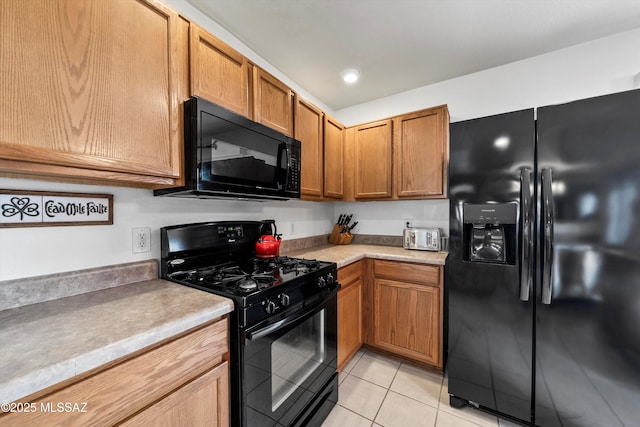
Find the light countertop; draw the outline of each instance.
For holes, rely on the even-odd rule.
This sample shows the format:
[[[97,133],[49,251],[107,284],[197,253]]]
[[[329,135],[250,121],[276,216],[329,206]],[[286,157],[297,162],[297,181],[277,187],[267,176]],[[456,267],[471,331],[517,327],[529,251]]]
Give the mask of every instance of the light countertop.
[[[233,304],[231,300],[160,279],[152,279],[0,311],[0,403],[8,403],[105,364],[217,318],[233,310]]]
[[[345,245],[327,245],[288,252],[286,256],[306,258],[332,262],[336,262],[339,268],[357,261],[364,258],[370,258],[427,264],[444,265],[448,254],[447,252],[437,252],[414,250],[407,250],[401,247],[370,245],[355,244]]]
[[[105,281],[94,290],[83,289],[81,294],[61,295],[57,298],[6,309],[0,311],[0,403],[12,402],[50,386],[66,380],[215,319],[233,310],[233,302],[228,299],[157,278],[149,278],[154,266],[144,265],[124,266],[83,271],[72,276],[58,275],[33,281],[37,286],[38,294],[43,294],[51,279],[63,284],[66,293],[71,286],[63,281],[70,276],[75,288],[86,286],[100,277],[111,277],[113,287],[108,287]],[[353,244],[349,245],[326,245],[289,252],[284,255],[333,262],[342,267],[364,258],[370,258],[438,265],[444,265],[448,253],[408,250],[400,247]],[[34,290],[24,283],[4,282],[6,295],[22,300]],[[135,272],[140,278],[133,283],[122,284],[134,267],[145,272]],[[114,271],[118,271],[117,280],[113,279]]]

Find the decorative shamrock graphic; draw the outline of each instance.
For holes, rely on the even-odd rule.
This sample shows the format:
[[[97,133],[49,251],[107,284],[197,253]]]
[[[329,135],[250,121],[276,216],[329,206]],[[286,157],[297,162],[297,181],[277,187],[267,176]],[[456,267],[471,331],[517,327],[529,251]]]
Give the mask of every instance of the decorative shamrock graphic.
[[[9,203],[2,204],[2,216],[7,217],[11,217],[20,214],[20,221],[23,220],[25,215],[33,217],[39,215],[37,203],[31,203],[30,197],[12,197]]]

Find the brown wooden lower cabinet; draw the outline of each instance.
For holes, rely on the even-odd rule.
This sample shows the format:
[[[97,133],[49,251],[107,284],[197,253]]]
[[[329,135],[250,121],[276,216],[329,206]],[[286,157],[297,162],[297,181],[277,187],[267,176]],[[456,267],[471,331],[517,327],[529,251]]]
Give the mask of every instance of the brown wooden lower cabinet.
[[[190,426],[225,426],[229,424],[228,411],[220,409],[229,407],[228,370],[228,362],[224,362],[148,408],[119,425],[124,426],[153,426],[157,427]]]
[[[362,292],[363,288],[362,277],[362,261],[357,262],[341,268],[338,271],[338,279],[342,286],[338,294],[338,369],[340,372],[362,345]]]
[[[338,294],[338,369],[340,372],[362,345],[420,363],[439,371],[443,370],[443,266],[372,259],[366,259],[338,269],[338,279],[342,286]]]
[[[228,322],[226,318],[204,326],[159,345],[93,371],[90,375],[66,381],[58,386],[53,386],[44,391],[19,400],[32,403],[37,410],[30,412],[17,412],[0,415],[0,426],[51,426],[55,425],[78,426],[149,425],[186,425],[228,426],[229,403],[228,374]],[[55,411],[61,403],[77,404],[78,411]]]
[[[372,347],[428,365],[440,371],[443,367],[442,344],[443,336],[443,267],[439,266],[381,260],[370,260],[368,276],[366,283],[364,308],[366,329],[366,343]]]

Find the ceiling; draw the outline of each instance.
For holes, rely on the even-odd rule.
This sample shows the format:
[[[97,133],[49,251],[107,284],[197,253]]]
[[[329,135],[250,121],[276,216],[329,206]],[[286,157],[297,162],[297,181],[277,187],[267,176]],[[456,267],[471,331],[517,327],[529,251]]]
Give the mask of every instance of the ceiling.
[[[335,111],[343,108],[549,52],[640,27],[640,1],[631,0],[270,0],[187,0],[312,95]],[[340,72],[348,68],[358,68],[361,73],[361,81],[350,85],[341,81]]]

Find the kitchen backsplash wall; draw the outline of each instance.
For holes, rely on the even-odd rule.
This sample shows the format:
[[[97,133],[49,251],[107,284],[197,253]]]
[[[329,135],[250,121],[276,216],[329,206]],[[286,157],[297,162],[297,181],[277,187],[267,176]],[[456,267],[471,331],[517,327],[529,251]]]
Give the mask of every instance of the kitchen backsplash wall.
[[[136,261],[160,257],[159,228],[166,225],[221,220],[248,220],[275,219],[278,227],[278,233],[282,233],[284,239],[291,239],[326,234],[330,231],[334,215],[333,203],[322,203],[295,201],[275,202],[252,202],[229,200],[200,200],[160,197],[154,197],[151,190],[67,184],[18,179],[0,178],[0,188],[51,191],[106,193],[114,195],[114,224],[103,226],[73,226],[18,228],[0,228],[0,281]],[[151,227],[151,253],[132,254],[132,227]]]
[[[326,236],[340,213],[354,213],[354,220],[359,222],[354,234],[401,236],[405,219],[412,219],[415,227],[438,227],[448,231],[448,200],[346,203],[289,201],[283,202],[252,202],[229,200],[199,200],[163,197],[154,197],[151,190],[69,184],[20,179],[0,178],[0,188],[50,191],[104,193],[114,195],[114,224],[103,226],[80,226],[0,228],[0,281],[144,260],[160,257],[159,228],[167,225],[206,221],[242,219],[247,220],[274,219],[285,241],[314,236]],[[151,252],[132,254],[132,231],[133,227],[151,227]]]
[[[412,219],[414,227],[429,228],[442,228],[448,236],[449,210],[448,200],[419,200],[415,201],[359,202],[352,203],[342,202],[335,202],[335,218],[337,219],[340,213],[354,214],[353,220],[359,223],[353,231],[354,234],[366,234],[396,236],[401,236],[405,225],[405,219]]]

